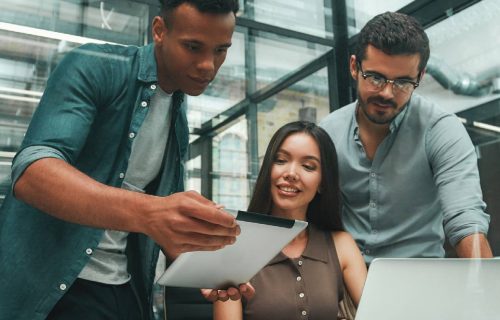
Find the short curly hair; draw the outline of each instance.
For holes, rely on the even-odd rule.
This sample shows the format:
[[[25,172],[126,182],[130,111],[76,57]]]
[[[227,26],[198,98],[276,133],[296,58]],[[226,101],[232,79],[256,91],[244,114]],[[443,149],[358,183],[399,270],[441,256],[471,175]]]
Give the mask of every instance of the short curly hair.
[[[226,13],[233,12],[235,15],[239,10],[239,0],[159,0],[161,8],[161,13],[164,17],[175,8],[184,3],[188,3],[196,8],[201,12],[208,13]]]
[[[356,59],[360,62],[365,58],[367,45],[371,45],[389,55],[408,54],[420,54],[419,73],[423,70],[427,64],[430,54],[429,40],[421,24],[414,18],[403,13],[389,12],[385,12],[374,17],[363,27],[358,36],[355,53]]]

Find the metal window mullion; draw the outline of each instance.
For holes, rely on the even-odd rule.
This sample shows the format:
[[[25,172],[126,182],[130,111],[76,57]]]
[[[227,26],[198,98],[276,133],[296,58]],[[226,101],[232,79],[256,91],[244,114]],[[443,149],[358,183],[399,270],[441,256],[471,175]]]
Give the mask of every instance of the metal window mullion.
[[[201,140],[201,194],[205,197],[212,200],[213,198],[213,183],[211,174],[213,171],[213,155],[212,151],[213,149],[213,142],[212,138],[206,138]]]
[[[330,104],[330,110],[333,111],[353,101],[352,93],[354,90],[350,76],[349,61],[350,56],[349,51],[349,44],[347,20],[347,7],[346,0],[332,0],[332,20],[334,33],[335,53],[329,57],[328,66],[328,73]]]
[[[251,102],[246,107],[247,131],[248,136],[247,143],[248,165],[247,163],[248,173],[248,183],[249,197],[253,192],[253,188],[259,172],[258,153],[258,107],[257,103]],[[247,81],[246,90],[246,97],[249,97],[257,88],[257,75],[256,38],[253,30],[247,29],[245,36],[245,49],[246,77]]]
[[[334,44],[333,40],[316,36],[310,34],[299,32],[269,24],[256,21],[248,18],[242,17],[237,17],[236,24],[239,26],[245,27],[251,30],[260,31],[282,36],[295,39],[306,41],[311,43],[320,44],[326,46],[332,47]]]

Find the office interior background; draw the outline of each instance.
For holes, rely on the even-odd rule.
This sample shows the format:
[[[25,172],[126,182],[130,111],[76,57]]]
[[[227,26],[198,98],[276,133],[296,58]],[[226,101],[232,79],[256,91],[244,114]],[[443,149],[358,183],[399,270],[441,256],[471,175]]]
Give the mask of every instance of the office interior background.
[[[463,0],[388,0],[384,1],[354,0],[241,0],[232,47],[218,76],[202,96],[187,98],[190,130],[190,150],[186,168],[186,188],[195,190],[228,208],[246,209],[266,147],[272,134],[285,123],[301,119],[318,122],[330,112],[354,100],[356,92],[348,72],[348,61],[356,34],[373,15],[387,11],[400,11],[416,17],[425,27],[431,41],[431,57],[426,75],[416,92],[434,101],[461,119],[476,147],[483,194],[491,220],[489,239],[495,255],[500,253],[500,161],[500,11],[500,2],[496,0],[471,1]],[[20,145],[51,71],[68,51],[86,42],[107,42],[139,46],[151,42],[150,22],[159,10],[158,0],[45,0],[35,1],[1,0],[0,8],[0,203],[9,191],[11,162]],[[193,303],[187,294],[186,302],[176,297],[182,319],[190,319],[188,313],[201,314],[206,305]]]

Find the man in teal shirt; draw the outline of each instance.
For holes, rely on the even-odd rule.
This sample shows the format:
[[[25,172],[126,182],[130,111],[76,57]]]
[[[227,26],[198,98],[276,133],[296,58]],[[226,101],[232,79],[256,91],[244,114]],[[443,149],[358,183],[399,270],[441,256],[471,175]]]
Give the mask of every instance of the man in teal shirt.
[[[456,116],[448,113],[413,92],[423,77],[430,50],[428,38],[420,24],[415,19],[403,14],[386,12],[375,17],[367,23],[358,36],[358,46],[350,61],[351,74],[357,85],[357,101],[330,114],[321,123],[334,141],[339,158],[339,172],[344,203],[343,208],[343,219],[346,229],[353,235],[368,264],[376,257],[443,257],[445,236],[455,248],[459,257],[491,257],[492,253],[485,236],[488,230],[489,217],[484,211],[486,206],[482,199],[475,150],[465,129]]]
[[[211,201],[194,192],[183,192],[183,164],[188,144],[188,132],[184,94],[200,95],[213,79],[224,60],[231,41],[238,4],[237,0],[206,0],[178,1],[166,0],[162,3],[162,15],[154,18],[152,28],[154,43],[144,47],[101,45],[85,45],[69,53],[52,74],[19,152],[13,162],[13,186],[0,211],[0,319],[150,319],[152,315],[152,285],[160,247],[170,261],[185,251],[214,250],[234,242],[239,230],[234,218]],[[230,297],[239,298],[241,292],[232,288]],[[251,288],[243,286],[246,296],[253,293]],[[208,298],[217,300],[217,291],[213,291]]]

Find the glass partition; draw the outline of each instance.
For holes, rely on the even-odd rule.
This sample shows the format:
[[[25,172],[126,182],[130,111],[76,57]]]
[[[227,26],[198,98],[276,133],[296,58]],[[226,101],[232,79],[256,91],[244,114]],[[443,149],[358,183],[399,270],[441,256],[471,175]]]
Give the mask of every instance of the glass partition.
[[[248,169],[247,134],[247,122],[246,118],[239,118],[232,126],[213,138],[212,151],[213,170],[212,174],[213,192],[213,201],[223,205],[229,209],[234,209],[243,210],[247,208],[249,201]]]
[[[305,120],[317,123],[323,119],[329,112],[329,105],[328,84],[327,69],[324,68],[259,104],[258,109],[257,121],[258,127],[258,155],[260,164],[263,158],[268,144],[273,134],[283,125],[290,122],[301,120]]]
[[[50,34],[50,32],[62,34],[69,39],[71,35],[117,43],[141,45],[146,43],[147,37],[146,33],[149,21],[148,10],[148,5],[130,1],[117,0],[97,1],[63,0],[26,1],[10,0],[1,0],[0,5],[0,21],[3,26],[13,25],[18,31],[21,26],[39,30],[35,32]]]
[[[44,90],[47,79],[54,67],[68,51],[84,43],[91,42],[101,43],[106,42],[125,44],[141,45],[145,43],[147,38],[147,27],[149,16],[149,6],[131,1],[116,0],[108,1],[93,1],[89,2],[49,0],[43,1],[28,1],[2,0],[0,4],[0,72],[0,204],[10,183],[10,167],[12,159],[20,145],[35,109]]]
[[[332,48],[317,44],[310,43],[306,41],[288,38],[275,35],[263,32],[258,32],[256,37],[253,38],[255,45],[257,84],[257,89],[260,89],[286,75],[295,71],[301,67],[317,58]]]
[[[186,162],[186,167],[185,165],[186,173],[186,190],[194,190],[200,192],[201,192],[201,173],[200,175],[201,167],[201,156],[198,156]]]
[[[311,0],[307,1],[297,0],[246,0],[243,9],[243,16],[259,22],[265,23],[300,32],[305,33],[324,38],[333,38],[333,34],[331,31],[331,23],[332,9],[327,5],[329,1],[321,0]]]

